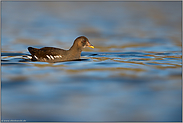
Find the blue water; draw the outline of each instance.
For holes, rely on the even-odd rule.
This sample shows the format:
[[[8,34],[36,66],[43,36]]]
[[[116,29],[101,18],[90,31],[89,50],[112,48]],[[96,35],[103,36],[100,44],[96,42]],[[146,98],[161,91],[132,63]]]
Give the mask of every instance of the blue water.
[[[118,121],[122,122],[135,121],[155,121],[153,122],[169,121],[173,122],[182,121],[182,103],[181,86],[182,68],[181,15],[181,2],[2,2],[2,38],[1,63],[1,121],[12,121],[27,122],[46,121],[51,122],[55,121],[59,122],[86,121]],[[29,54],[27,47],[31,46],[39,48],[47,46],[60,47],[58,48],[69,49],[75,38],[81,35],[86,36],[95,47],[95,49],[85,48],[81,55],[81,60],[54,63],[40,62],[27,60],[24,56]]]

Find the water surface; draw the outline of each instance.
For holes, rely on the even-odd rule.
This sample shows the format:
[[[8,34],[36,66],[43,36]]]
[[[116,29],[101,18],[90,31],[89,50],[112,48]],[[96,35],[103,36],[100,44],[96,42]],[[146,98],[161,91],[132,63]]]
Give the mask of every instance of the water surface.
[[[181,2],[2,2],[2,39],[1,62],[1,113],[2,121],[8,121],[13,120],[22,121],[63,121],[67,122],[72,121],[141,121],[170,121],[174,122],[182,120],[181,93],[182,60],[181,43]],[[22,57],[28,54],[27,46],[38,47],[51,46],[67,49],[71,46],[75,38],[81,35],[85,35],[95,47],[95,49],[85,48],[81,55],[81,60],[52,63],[42,62],[35,62],[25,59]]]

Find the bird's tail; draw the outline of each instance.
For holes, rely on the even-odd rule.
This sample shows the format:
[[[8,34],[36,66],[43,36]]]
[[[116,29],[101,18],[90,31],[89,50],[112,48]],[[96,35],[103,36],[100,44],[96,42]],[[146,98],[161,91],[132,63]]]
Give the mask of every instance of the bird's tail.
[[[35,55],[36,50],[39,50],[37,48],[29,47],[28,46],[28,51],[32,54],[30,55]]]

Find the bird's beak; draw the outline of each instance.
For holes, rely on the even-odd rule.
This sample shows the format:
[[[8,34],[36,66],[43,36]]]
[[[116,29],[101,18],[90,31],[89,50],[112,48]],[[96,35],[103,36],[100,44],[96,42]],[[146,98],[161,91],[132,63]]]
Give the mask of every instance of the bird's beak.
[[[91,48],[95,48],[94,47],[91,43],[87,42],[87,46]]]
[[[88,47],[93,48],[95,47],[92,45]]]

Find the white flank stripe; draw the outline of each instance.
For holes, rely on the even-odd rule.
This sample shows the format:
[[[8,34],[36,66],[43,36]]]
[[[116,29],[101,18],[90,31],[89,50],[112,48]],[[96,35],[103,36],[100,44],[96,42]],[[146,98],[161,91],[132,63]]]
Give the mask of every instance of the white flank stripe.
[[[32,56],[27,56],[27,58],[32,59]]]
[[[38,59],[37,56],[34,55],[35,58]]]
[[[49,57],[53,59],[56,58],[62,58],[62,56],[60,55],[52,56],[51,54]],[[47,57],[48,57],[48,56],[47,55]]]
[[[50,59],[50,58],[47,54],[46,56]]]
[[[51,54],[50,56],[54,61],[54,58]]]

